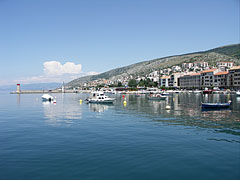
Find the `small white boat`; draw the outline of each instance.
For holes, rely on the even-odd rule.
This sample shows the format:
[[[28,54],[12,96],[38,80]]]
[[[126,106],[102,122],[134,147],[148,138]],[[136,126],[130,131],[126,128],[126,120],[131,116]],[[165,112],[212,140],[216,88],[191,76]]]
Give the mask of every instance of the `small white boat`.
[[[161,95],[164,96],[169,96],[171,94],[167,92],[162,92]]]
[[[240,90],[238,90],[237,92],[236,90],[236,95],[239,96],[240,96]]]
[[[51,95],[47,94],[43,94],[42,99],[42,101],[53,101],[54,99]]]
[[[203,91],[198,90],[194,90],[194,93],[197,94],[201,93]]]
[[[178,90],[176,90],[172,92],[176,93],[180,93],[182,91]]]
[[[160,94],[150,94],[148,97],[149,100],[166,100],[167,96],[164,96]]]
[[[97,92],[92,92],[92,96],[90,98],[86,99],[87,102],[92,103],[113,103],[115,99],[116,98],[111,98],[105,95],[104,92],[96,91]]]

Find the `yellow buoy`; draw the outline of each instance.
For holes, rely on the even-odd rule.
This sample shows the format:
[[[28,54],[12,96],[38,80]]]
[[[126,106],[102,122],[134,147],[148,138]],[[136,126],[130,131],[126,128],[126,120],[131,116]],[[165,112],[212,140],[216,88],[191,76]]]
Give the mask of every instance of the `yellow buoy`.
[[[125,107],[127,104],[126,98],[125,97],[123,103]]]
[[[80,104],[82,104],[82,99],[79,100]]]

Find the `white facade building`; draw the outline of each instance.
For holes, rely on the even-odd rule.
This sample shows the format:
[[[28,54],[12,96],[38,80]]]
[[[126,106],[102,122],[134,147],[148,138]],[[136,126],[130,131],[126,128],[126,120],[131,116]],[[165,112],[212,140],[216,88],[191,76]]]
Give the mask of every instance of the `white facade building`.
[[[169,87],[170,76],[163,76],[159,79],[159,83],[160,87]]]

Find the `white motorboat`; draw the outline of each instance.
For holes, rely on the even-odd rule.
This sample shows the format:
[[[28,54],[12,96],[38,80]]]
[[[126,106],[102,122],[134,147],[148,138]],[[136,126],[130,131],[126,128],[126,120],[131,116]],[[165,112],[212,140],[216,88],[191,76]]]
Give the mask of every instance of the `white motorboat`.
[[[42,101],[53,101],[54,99],[51,95],[47,94],[43,94],[42,99]]]
[[[238,90],[237,92],[236,90],[236,95],[239,96],[240,96],[240,90]]]
[[[176,93],[180,93],[182,91],[178,90],[176,90],[172,92]]]
[[[198,90],[194,90],[194,93],[197,94],[201,93],[203,91]]]
[[[163,96],[170,96],[170,93],[164,91],[160,94]]]
[[[96,91],[97,92],[92,92],[92,96],[90,98],[86,99],[87,102],[92,103],[113,103],[115,99],[116,98],[111,98],[105,95],[104,92]]]
[[[167,96],[164,96],[160,94],[150,94],[148,97],[149,100],[166,100]]]

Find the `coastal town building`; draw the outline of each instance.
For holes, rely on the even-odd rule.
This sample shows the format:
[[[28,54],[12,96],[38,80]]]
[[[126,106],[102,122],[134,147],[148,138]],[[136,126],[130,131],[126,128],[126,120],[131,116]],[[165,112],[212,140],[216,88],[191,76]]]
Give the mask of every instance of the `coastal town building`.
[[[162,72],[164,75],[169,75],[172,71],[172,69],[170,68],[165,68],[167,69],[163,69]]]
[[[233,62],[218,62],[216,63],[217,67],[221,66],[229,68],[231,68],[235,65],[234,64]]]
[[[226,71],[231,68],[233,67],[234,63],[232,62],[217,62],[216,67],[217,65],[217,68],[221,71]]]
[[[193,88],[200,89],[201,85],[200,87],[200,73],[189,73],[191,74],[184,75],[180,77],[179,78],[180,87],[183,88]]]
[[[193,63],[194,67],[203,68],[209,67],[208,66],[208,62],[201,61],[199,62],[195,62]]]
[[[201,76],[200,74],[201,78],[201,87],[204,88],[210,88],[214,86],[214,74],[218,72],[218,69],[210,69],[202,71],[201,72]]]
[[[182,63],[182,68],[185,69],[191,69],[189,68],[193,67],[193,63]]]
[[[163,76],[159,79],[159,83],[160,87],[169,87],[170,76]]]
[[[175,73],[171,75],[170,76],[168,87],[169,85],[169,87],[173,87],[176,88],[180,86],[179,79],[179,77],[183,74],[181,73]]]
[[[147,75],[147,79],[148,78],[153,82],[159,82],[159,71],[153,71],[153,72]]]
[[[120,75],[116,76],[110,80],[100,79],[89,82],[83,85],[90,87],[95,87],[99,85],[109,86],[112,85],[120,84],[123,86],[127,87],[130,79],[135,79],[138,84],[142,80],[146,80],[151,79],[149,80],[153,82],[157,82],[159,87],[185,88],[192,89],[190,88],[200,89],[218,87],[222,89],[225,88],[236,89],[240,89],[240,66],[233,66],[234,64],[233,62],[229,62],[221,61],[217,63],[211,67],[209,67],[208,62],[201,61],[195,62],[182,63],[182,65],[178,65],[161,69],[155,70],[148,74],[138,75],[131,74],[127,75]]]
[[[182,71],[182,68],[179,66],[174,66],[171,68],[173,73],[180,72]]]
[[[222,72],[218,72],[214,74],[214,84],[213,82],[214,87],[225,88],[227,87],[228,83],[227,84],[228,71],[224,71]]]
[[[236,66],[234,67],[230,69],[229,68],[228,82],[228,86],[231,88],[236,89],[240,89],[240,66]]]

